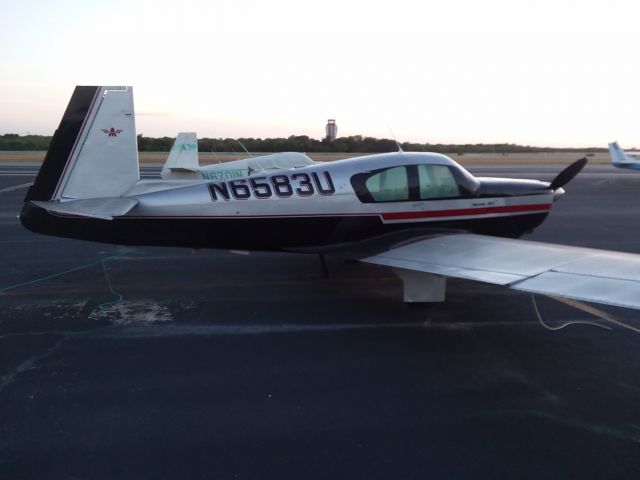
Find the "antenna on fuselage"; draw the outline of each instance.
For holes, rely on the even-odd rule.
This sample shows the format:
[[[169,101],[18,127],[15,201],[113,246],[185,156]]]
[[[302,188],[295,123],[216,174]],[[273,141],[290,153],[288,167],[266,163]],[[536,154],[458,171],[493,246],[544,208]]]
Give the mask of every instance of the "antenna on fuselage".
[[[221,161],[216,148],[214,139],[213,138],[211,139],[211,143],[212,153],[213,153],[216,160],[217,160],[218,164],[221,164]]]
[[[253,155],[250,153],[239,139],[235,140],[238,142],[249,156],[253,158]]]
[[[404,153],[404,149],[403,151],[401,144],[398,141],[393,131],[389,125],[388,128],[390,132],[392,137],[396,144],[398,148],[398,152],[400,153]]]

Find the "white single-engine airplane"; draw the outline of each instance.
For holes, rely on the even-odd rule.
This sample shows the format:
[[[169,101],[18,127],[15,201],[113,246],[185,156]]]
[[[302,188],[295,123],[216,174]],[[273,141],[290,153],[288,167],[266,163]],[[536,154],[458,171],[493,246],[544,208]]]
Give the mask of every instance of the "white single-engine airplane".
[[[617,142],[609,143],[609,150],[612,163],[615,167],[622,168],[640,170],[640,152],[634,151],[626,152],[621,149]]]
[[[219,181],[139,180],[132,88],[78,86],[74,92],[33,186],[28,191],[20,217],[23,226],[38,233],[123,245],[148,245],[300,252],[332,255],[391,267],[404,281],[404,299],[408,302],[444,301],[446,276],[508,286],[517,290],[640,309],[640,255],[516,240],[542,223],[566,184],[585,166],[585,158],[573,163],[550,182],[475,177],[451,159],[441,154],[400,152],[372,155],[244,178]]]
[[[303,153],[293,152],[283,152],[267,155],[256,156],[222,163],[200,166],[198,156],[197,137],[195,132],[180,132],[176,138],[166,162],[161,172],[161,178],[166,179],[184,180],[201,179],[216,181],[230,180],[252,176],[258,176],[278,170],[285,170],[312,165],[316,163]]]

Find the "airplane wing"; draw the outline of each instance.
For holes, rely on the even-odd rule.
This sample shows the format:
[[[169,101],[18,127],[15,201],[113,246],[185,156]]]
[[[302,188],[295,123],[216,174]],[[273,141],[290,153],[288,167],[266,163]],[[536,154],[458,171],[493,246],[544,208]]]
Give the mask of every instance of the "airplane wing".
[[[470,234],[441,234],[410,239],[367,256],[354,255],[354,245],[341,254],[339,250],[331,253],[364,262],[413,271],[471,280],[500,285],[522,291],[636,309],[640,309],[640,255],[602,250]]]
[[[315,162],[304,153],[294,152],[281,152],[279,153],[255,157],[248,159],[248,165],[251,170],[260,172],[269,170],[290,169],[314,164]]]

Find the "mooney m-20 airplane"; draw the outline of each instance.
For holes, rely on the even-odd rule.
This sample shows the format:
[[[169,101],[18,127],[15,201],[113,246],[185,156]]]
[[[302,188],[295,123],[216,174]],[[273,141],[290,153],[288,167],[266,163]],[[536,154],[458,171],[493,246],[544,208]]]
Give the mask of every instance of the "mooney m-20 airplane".
[[[612,162],[615,167],[630,169],[640,170],[640,152],[626,152],[620,148],[617,142],[614,142],[609,144],[610,157]]]
[[[132,89],[128,87],[99,87],[77,86],[33,186],[28,191],[20,217],[25,228],[44,234],[123,245],[147,245],[299,252],[331,255],[391,267],[403,281],[405,302],[443,301],[447,276],[507,286],[516,290],[640,309],[640,255],[523,241],[516,238],[543,223],[556,199],[564,193],[563,186],[581,170],[587,160],[579,160],[560,173],[552,182],[475,177],[451,159],[441,154],[398,152],[368,156],[229,180],[139,180]]]
[[[166,179],[184,180],[203,179],[216,181],[229,180],[252,176],[258,176],[278,170],[283,170],[296,168],[315,164],[305,153],[291,152],[284,152],[267,155],[257,156],[221,163],[203,166],[199,164],[196,132],[180,132],[176,138],[166,162],[161,172],[161,178]]]

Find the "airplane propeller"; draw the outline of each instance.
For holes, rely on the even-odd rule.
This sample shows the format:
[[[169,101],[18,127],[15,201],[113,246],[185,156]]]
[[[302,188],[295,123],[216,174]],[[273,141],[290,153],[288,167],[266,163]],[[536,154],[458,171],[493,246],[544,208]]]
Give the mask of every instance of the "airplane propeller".
[[[565,185],[569,182],[584,168],[588,161],[586,157],[584,157],[574,162],[560,172],[550,184],[549,188],[553,190],[557,190]]]

